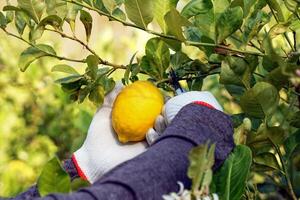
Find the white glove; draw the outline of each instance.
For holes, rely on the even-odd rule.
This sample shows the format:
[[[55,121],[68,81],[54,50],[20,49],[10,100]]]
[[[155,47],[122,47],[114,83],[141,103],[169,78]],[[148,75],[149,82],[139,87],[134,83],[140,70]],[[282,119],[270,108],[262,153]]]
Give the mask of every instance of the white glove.
[[[123,87],[121,83],[118,83],[113,91],[106,95],[103,106],[98,110],[94,116],[88,131],[87,137],[82,147],[73,154],[72,159],[75,165],[80,176],[85,179],[92,183],[96,181],[105,173],[119,164],[132,158],[145,151],[147,146],[148,146],[146,142],[129,143],[123,144],[119,142],[111,124],[111,112],[113,103],[116,97]]]
[[[161,115],[156,118],[154,129],[150,128],[147,133],[146,138],[148,143],[151,144],[163,133],[165,129],[171,122],[176,115],[180,110],[180,109],[186,105],[191,103],[195,103],[212,108],[216,109],[223,112],[222,108],[216,99],[213,95],[213,94],[207,91],[193,91],[189,92],[186,92],[174,97],[167,101],[165,105],[164,106],[162,116]]]

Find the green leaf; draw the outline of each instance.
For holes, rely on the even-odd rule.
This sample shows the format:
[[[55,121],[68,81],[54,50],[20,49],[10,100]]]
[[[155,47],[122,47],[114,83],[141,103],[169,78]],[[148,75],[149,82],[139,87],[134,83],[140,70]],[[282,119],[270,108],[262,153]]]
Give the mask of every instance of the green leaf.
[[[66,16],[68,12],[67,7],[67,2],[66,2],[63,0],[46,0],[46,11],[48,15],[55,15],[61,18],[61,19],[65,19]]]
[[[176,8],[176,6],[178,2],[178,0],[153,0],[154,13],[154,17],[158,23],[161,28],[161,31],[162,29],[163,33],[167,33],[167,26],[164,19],[165,14],[172,8]]]
[[[102,0],[83,0],[84,2],[93,7],[106,13],[109,14],[109,12],[105,7]],[[118,1],[116,0],[115,0],[116,2]]]
[[[274,154],[270,153],[271,152],[267,152],[265,153],[264,153],[254,156],[253,160],[256,164],[260,165],[265,166],[264,170],[280,170],[280,167]]]
[[[251,116],[259,118],[263,118],[265,116],[269,116],[273,114],[276,109],[277,105],[278,107],[279,97],[278,92],[276,88],[272,85],[266,82],[259,82],[252,88],[244,93],[244,94],[241,98],[241,106],[245,113],[246,113]]]
[[[264,80],[270,83],[276,87],[279,90],[287,84],[288,84],[289,80],[289,76],[284,73],[284,69],[287,64],[288,66],[288,63],[284,62],[283,61],[281,66],[274,69],[271,72],[267,74]],[[275,66],[277,65],[276,63]]]
[[[189,19],[190,18],[197,15],[207,13],[212,7],[213,9],[213,5],[211,1],[212,0],[192,0],[182,9],[181,14],[183,16]]]
[[[226,38],[240,28],[243,22],[243,11],[241,7],[236,7],[232,8],[227,8],[219,17],[216,22],[216,39],[218,43],[222,43]]]
[[[247,15],[248,16],[249,13],[251,8],[256,2],[258,0],[233,0],[230,5],[230,7],[234,7],[238,6],[242,7],[244,15],[245,19]]]
[[[67,83],[61,83],[61,87],[64,92],[71,94],[76,93],[80,88],[82,84],[82,81],[80,80],[78,80],[73,82]]]
[[[126,21],[126,15],[120,8],[116,8],[112,13],[113,16],[123,21]]]
[[[293,154],[293,153],[298,146],[300,146],[300,130],[298,130],[298,131],[290,135],[284,142],[284,146],[286,154],[285,157],[286,157],[288,161],[290,158]]]
[[[45,30],[45,27],[48,25],[52,26],[55,29],[61,29],[62,24],[63,22],[61,18],[55,15],[50,15],[41,20],[39,24],[35,27],[32,27],[30,31],[29,37],[30,41],[36,41],[36,40],[41,38]]]
[[[127,85],[129,84],[129,76],[133,69],[133,62],[135,57],[137,53],[137,52],[131,57],[130,61],[129,65],[128,65],[124,74],[124,78],[121,80],[125,83],[122,84]],[[136,74],[132,74],[133,76],[137,75],[137,72]]]
[[[249,174],[250,168],[252,161],[252,157],[251,150],[246,146],[242,145],[238,145],[226,160],[221,168],[216,172],[214,176],[214,180],[216,184],[216,190],[219,194],[219,198],[223,200],[236,200],[241,199],[245,189],[247,179]]]
[[[89,55],[86,59],[86,60],[88,67],[86,70],[89,72],[87,73],[92,79],[96,79],[97,75],[97,72],[99,63],[99,59],[94,55]]]
[[[7,5],[3,7],[3,11],[20,11],[27,12],[25,10],[15,6],[9,5]]]
[[[290,119],[288,120],[291,126],[298,128],[300,128],[300,111],[299,111],[295,113],[294,113]]]
[[[216,18],[217,19],[221,13],[222,14],[230,5],[228,0],[224,1],[225,0],[212,0],[212,1],[214,5],[214,11]]]
[[[104,88],[105,94],[105,95],[112,91],[115,87],[116,84],[114,80],[112,79],[114,78],[108,78],[105,76],[103,76],[99,81],[98,83]]]
[[[159,70],[153,67],[152,68],[151,61],[146,57],[148,56],[143,56],[140,62],[139,67],[147,74],[152,78],[157,79],[155,80],[159,80],[161,79],[161,75]]]
[[[39,178],[38,179],[37,184],[39,192],[39,194],[43,197],[51,193],[66,193],[70,192],[71,186],[71,181],[69,175],[63,170],[57,157],[55,157],[48,162],[43,169],[41,174]]]
[[[1,28],[5,28],[7,24],[6,18],[5,17],[3,13],[1,11],[0,14],[0,26]]]
[[[11,23],[14,19],[15,13],[14,11],[6,11],[6,20],[7,24]],[[7,5],[10,5],[10,3],[11,2],[7,1]],[[4,12],[4,7],[3,10]]]
[[[244,86],[244,87],[249,89],[251,84],[251,79],[253,78],[253,74],[252,74],[254,70],[244,59],[236,57],[231,56],[227,56],[225,60],[222,63],[222,65],[220,77],[220,83],[225,84],[231,84],[239,86]]]
[[[22,35],[26,26],[26,25],[28,21],[29,20],[27,15],[23,12],[20,12],[16,11],[15,14],[15,25],[17,30],[20,35]]]
[[[284,1],[286,8],[287,6],[287,9],[293,13],[296,13],[297,15],[297,11],[299,13],[300,2],[296,0],[286,0]]]
[[[93,88],[89,95],[89,100],[93,102],[95,105],[99,107],[100,106],[103,104],[104,100],[105,91],[103,87],[101,86],[95,86],[97,87]]]
[[[151,38],[147,43],[145,48],[146,54],[146,56],[156,64],[160,68],[164,71],[169,67],[170,61],[170,52],[167,45],[166,46],[165,42],[158,38]]]
[[[201,38],[201,42],[210,43],[214,43],[215,45],[216,35],[216,21],[219,17],[221,13],[223,13],[225,9],[229,6],[229,2],[228,1],[220,0],[212,0],[214,7],[207,12],[202,14],[198,14],[198,15],[194,17],[194,22],[195,26],[199,29],[203,36]],[[206,47],[204,48],[200,48],[203,50],[209,55],[213,53],[213,49],[210,47]]]
[[[89,41],[91,34],[92,28],[92,24],[93,20],[91,15],[89,15],[91,14],[83,10],[80,10],[80,19],[84,26],[85,27],[86,35],[87,42]]]
[[[200,42],[201,42],[202,34],[202,32],[198,29],[200,28],[194,27],[187,27],[184,31],[184,35],[186,36],[187,40],[191,41]]]
[[[160,80],[164,77],[165,71],[169,66],[170,62],[170,53],[167,45],[161,39],[157,38],[151,38],[147,43],[145,48],[146,54],[146,56],[142,59],[140,67],[153,78],[157,79],[155,80]]]
[[[272,147],[273,149],[273,144],[280,145],[281,145],[284,140],[285,136],[285,131],[280,127],[269,127],[265,124],[261,124],[258,129],[256,133],[252,133],[247,135],[247,144],[252,150],[255,155],[257,155],[263,153],[269,152]]]
[[[248,118],[244,118],[242,122],[239,126],[234,129],[234,136],[233,134],[234,139],[234,143],[237,145],[241,144],[245,144],[246,143],[247,135],[250,133],[252,125],[251,122],[252,121]]]
[[[192,59],[191,59],[184,53],[180,51],[176,52],[176,53],[171,55],[171,63],[173,68],[176,69],[177,69],[181,67],[186,63],[192,61]]]
[[[266,0],[266,1],[270,8],[274,10],[275,14],[280,22],[284,22],[285,21],[284,16],[282,9],[280,5],[277,1],[278,0]]]
[[[68,65],[64,64],[59,64],[61,65],[55,65],[51,70],[51,72],[62,72],[70,74],[74,74],[79,75],[79,73],[72,67]]]
[[[30,47],[21,53],[19,61],[19,66],[20,70],[24,72],[29,66],[31,63],[38,59],[42,57],[56,55],[56,53],[54,49],[51,46],[43,44],[39,44],[34,47]]]
[[[289,22],[285,23],[282,23],[276,24],[269,30],[268,35],[271,40],[278,36],[279,35],[280,35],[288,31],[289,30],[289,26],[292,24]]]
[[[82,77],[81,75],[72,75],[67,77],[66,77],[56,80],[55,83],[61,83],[59,84],[66,83],[64,84],[75,82],[83,78]]]
[[[195,22],[194,22],[196,27],[200,30],[202,34],[208,38],[212,39],[214,44],[215,36],[215,21],[216,17],[214,11],[214,9],[212,9],[207,12],[208,13],[200,14],[194,17],[195,18]]]
[[[186,40],[185,39],[182,32],[183,32],[182,29],[183,26],[190,26],[191,24],[187,19],[180,15],[180,14],[175,8],[171,8],[171,10],[166,14],[164,18],[167,25],[167,32],[174,36],[178,39],[182,41]]]
[[[70,3],[67,3],[67,10],[66,21],[68,22],[73,33],[75,32],[75,21],[79,11],[83,8],[82,7],[78,5]]]
[[[126,0],[115,0],[116,4],[119,6],[121,6],[124,2]]]
[[[44,26],[49,25],[56,29],[59,29],[61,26],[63,21],[62,20],[59,16],[55,15],[50,15],[42,19],[40,23],[38,24],[38,28],[39,26],[43,26],[46,27]]]
[[[29,38],[32,43],[35,43],[35,41],[41,38],[44,32],[45,28],[44,26],[37,26],[33,28],[32,27],[29,34]]]
[[[125,8],[128,18],[137,25],[142,28],[147,29],[147,25],[153,20],[153,2],[148,0],[125,0]]]
[[[85,87],[81,87],[78,94],[78,103],[80,103],[84,102],[85,99],[91,91],[92,90],[90,85],[89,85]]]
[[[43,0],[18,0],[18,4],[20,8],[24,9],[31,17],[36,23],[39,23],[41,17],[46,6],[45,1]]]
[[[97,77],[99,77],[107,73],[112,69],[108,67],[100,67],[102,68],[98,68],[97,73]]]
[[[208,172],[210,175],[211,169],[215,161],[214,156],[215,148],[215,144],[214,144],[209,147],[208,146],[210,145],[206,144],[205,145],[201,145],[197,147],[192,149],[189,154],[189,158],[190,164],[188,171],[188,177],[193,180],[192,181],[192,191],[196,191],[200,189],[199,187],[202,186],[204,180],[206,183],[203,184],[208,184],[208,187],[212,178],[210,176],[210,182],[208,177],[204,178],[206,177]]]
[[[115,1],[116,0],[102,0],[104,6],[107,10],[108,11],[110,12],[108,13],[112,13],[112,11],[116,8],[117,4]]]
[[[262,66],[263,64],[264,69],[270,72],[271,71],[275,69],[280,66],[283,66],[285,62],[282,57],[281,57],[277,54],[275,49],[273,46],[272,39],[271,39],[268,34],[263,41],[262,46],[264,50],[267,55],[263,57]]]
[[[71,183],[71,187],[73,191],[78,191],[80,189],[84,189],[82,188],[89,187],[91,185],[88,181],[84,181],[84,180],[77,178],[79,179],[74,179]]]
[[[244,29],[242,38],[245,46],[248,43],[252,38],[256,36],[256,35],[262,28],[262,27],[270,21],[270,15],[265,12],[261,10],[259,10],[257,11],[252,13],[250,17],[246,19],[246,20],[242,28],[243,31]]]
[[[203,82],[204,81],[203,78],[194,78],[191,82],[189,86],[190,91],[200,91],[202,90]]]

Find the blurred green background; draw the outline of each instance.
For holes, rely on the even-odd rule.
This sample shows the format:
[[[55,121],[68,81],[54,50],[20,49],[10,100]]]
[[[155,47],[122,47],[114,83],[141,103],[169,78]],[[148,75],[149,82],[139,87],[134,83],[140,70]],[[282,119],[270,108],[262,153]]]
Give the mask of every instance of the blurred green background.
[[[82,143],[87,132],[93,114],[97,108],[94,105],[87,101],[82,104],[75,104],[70,102],[67,95],[61,90],[60,85],[53,82],[57,79],[64,76],[64,74],[52,73],[51,69],[54,65],[67,62],[61,62],[52,58],[45,58],[35,62],[31,66],[24,74],[18,69],[18,58],[21,52],[29,46],[20,41],[8,36],[2,31],[0,31],[0,196],[13,196],[25,190],[30,186],[34,184],[41,171],[44,164],[56,154],[62,160],[69,157]],[[132,55],[138,50],[141,56],[144,52],[144,45],[149,37],[142,32],[135,32],[116,23],[110,23],[107,19],[95,16],[94,20],[92,36],[90,42],[90,46],[106,59],[116,63],[128,63]],[[57,35],[53,34],[49,34],[42,38],[44,43],[52,45],[57,50],[58,54],[74,58],[83,58],[88,55],[82,47],[71,41],[63,39]],[[76,35],[84,41],[85,33],[80,22],[76,26]],[[83,71],[85,66],[76,65],[76,67],[79,71]],[[120,72],[115,75],[115,79],[119,79],[122,73]],[[0,8],[4,7],[5,1],[0,1]],[[68,30],[69,26],[65,26],[63,30]],[[74,62],[69,64],[74,67]]]

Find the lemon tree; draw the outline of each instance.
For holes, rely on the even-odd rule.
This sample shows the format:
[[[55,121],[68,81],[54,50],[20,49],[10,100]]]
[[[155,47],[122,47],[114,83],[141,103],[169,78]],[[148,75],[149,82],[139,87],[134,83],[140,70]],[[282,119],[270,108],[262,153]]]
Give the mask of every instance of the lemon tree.
[[[80,73],[70,65],[62,64],[54,66],[52,71],[67,73],[67,76],[56,81],[74,102],[83,102],[86,98],[100,106],[106,93],[113,89],[115,81],[111,76],[116,70],[124,70],[123,84],[127,85],[143,77],[165,91],[174,91],[169,79],[170,68],[172,67],[179,78],[185,85],[187,90],[201,90],[208,77],[215,77],[217,87],[224,89],[222,93],[216,93],[217,97],[229,99],[234,107],[238,107],[239,113],[230,113],[230,106],[224,109],[232,116],[235,128],[235,143],[241,145],[225,163],[222,172],[227,182],[222,184],[215,184],[215,188],[224,199],[240,198],[253,199],[264,196],[282,195],[294,200],[300,196],[299,140],[300,116],[299,106],[300,84],[299,36],[300,24],[300,0],[155,0],[39,0],[19,0],[14,3],[7,0],[7,4],[0,13],[0,28],[8,35],[28,44],[28,48],[21,53],[18,67],[24,72],[35,60],[50,57],[54,59],[82,64],[87,67],[84,73]],[[153,36],[146,44],[144,56],[136,58],[133,54],[130,63],[116,64],[99,55],[89,44],[89,39],[92,33],[94,18],[91,13],[107,17],[111,21],[117,22],[131,28],[142,30]],[[40,42],[45,32],[59,35],[82,45],[90,55],[86,57],[78,58],[65,57],[57,53],[54,47]],[[76,38],[76,21],[82,23],[86,32],[86,41]],[[74,34],[67,34],[62,25],[68,25]],[[222,178],[218,173],[214,175],[215,179]],[[203,159],[211,158],[211,156],[203,156]],[[250,159],[251,167],[247,164]]]

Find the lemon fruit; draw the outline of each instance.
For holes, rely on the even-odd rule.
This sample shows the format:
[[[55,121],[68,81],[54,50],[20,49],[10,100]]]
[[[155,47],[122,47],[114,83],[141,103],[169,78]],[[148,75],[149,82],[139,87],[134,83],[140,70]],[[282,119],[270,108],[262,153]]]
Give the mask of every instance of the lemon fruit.
[[[112,125],[114,129],[118,136],[119,141],[123,143],[136,141],[140,141],[145,139],[145,135],[149,128],[153,127],[156,118],[161,112],[163,105],[164,101],[163,96],[158,88],[150,82],[146,81],[137,81],[127,86],[119,93],[114,102],[112,112]]]

